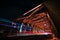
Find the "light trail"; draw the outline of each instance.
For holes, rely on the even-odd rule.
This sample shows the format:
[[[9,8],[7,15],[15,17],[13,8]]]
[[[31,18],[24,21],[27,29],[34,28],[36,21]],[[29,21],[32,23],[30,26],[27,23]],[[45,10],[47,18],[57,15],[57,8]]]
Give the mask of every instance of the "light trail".
[[[2,26],[10,27],[13,28],[17,28],[17,26],[15,26],[4,24],[0,24]]]
[[[13,22],[7,19],[1,18],[0,17],[0,21],[10,23],[11,23]]]

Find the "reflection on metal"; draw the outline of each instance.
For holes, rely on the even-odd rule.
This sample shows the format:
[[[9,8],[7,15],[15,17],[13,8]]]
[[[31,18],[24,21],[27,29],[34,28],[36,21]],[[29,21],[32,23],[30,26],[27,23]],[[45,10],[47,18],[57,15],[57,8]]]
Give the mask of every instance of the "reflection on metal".
[[[32,31],[28,31],[25,29],[23,32],[20,33],[21,36],[23,35],[24,36],[32,34],[31,35],[51,35],[52,38],[52,40],[54,39],[55,40],[54,37],[57,38],[56,36],[57,31],[48,13],[48,11],[46,10],[41,12],[41,9],[45,6],[42,4],[40,6],[38,6],[27,12],[25,14],[22,15],[23,17],[22,18],[17,18],[17,21],[22,22],[25,25],[26,24],[28,25],[29,24],[29,27],[31,27],[32,28]],[[28,16],[27,14],[29,14]],[[27,16],[25,16],[26,14]],[[21,35],[21,34],[23,34]],[[21,20],[22,20],[22,21]],[[26,26],[25,26],[26,27]],[[53,36],[54,35],[54,36]]]
[[[44,16],[40,18],[37,17],[42,16],[42,15],[36,16],[36,18],[34,18],[34,20],[33,19],[28,19],[26,20],[24,18],[23,23],[25,23],[24,25],[26,26],[22,28],[28,28],[24,30],[26,32],[27,29],[30,29],[28,27],[31,27],[32,26],[32,29],[33,31],[32,32],[51,32],[50,26],[51,26],[47,18],[47,15],[45,13]],[[40,14],[43,14],[43,13],[40,13]],[[37,19],[39,19],[39,21]],[[25,21],[27,22],[25,23]],[[25,25],[26,23],[27,25]],[[29,20],[27,21],[27,20]],[[30,25],[32,25],[30,26]],[[35,21],[34,21],[35,20]]]
[[[25,25],[25,24],[29,25],[27,24],[31,25],[30,28],[32,26],[33,29],[32,30],[33,33],[37,32],[35,33],[37,33],[41,32],[40,33],[43,32],[48,32],[54,34],[53,29],[53,27],[55,31],[55,27],[49,15],[47,10],[40,12],[37,11],[41,10],[44,6],[45,5],[41,4],[31,10],[25,13],[24,13],[22,18],[19,18],[16,20],[21,22]],[[28,14],[29,14],[31,15],[28,16],[24,16]],[[25,32],[24,33],[27,31],[25,30],[24,29]],[[36,12],[37,12],[37,13],[36,14]],[[22,20],[23,21],[21,21],[21,20]],[[27,26],[25,26],[25,27],[26,27]],[[41,31],[41,30],[42,30],[43,31]]]
[[[42,4],[41,4],[37,6],[27,12],[23,14],[23,16],[37,9],[38,8],[42,9],[40,8],[43,7]]]

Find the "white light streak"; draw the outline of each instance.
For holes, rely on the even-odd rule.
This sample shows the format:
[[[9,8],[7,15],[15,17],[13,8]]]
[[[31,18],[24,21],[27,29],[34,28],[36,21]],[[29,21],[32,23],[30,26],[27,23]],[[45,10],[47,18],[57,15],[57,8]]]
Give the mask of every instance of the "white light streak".
[[[20,31],[18,32],[22,32],[22,30],[23,22],[20,27]]]

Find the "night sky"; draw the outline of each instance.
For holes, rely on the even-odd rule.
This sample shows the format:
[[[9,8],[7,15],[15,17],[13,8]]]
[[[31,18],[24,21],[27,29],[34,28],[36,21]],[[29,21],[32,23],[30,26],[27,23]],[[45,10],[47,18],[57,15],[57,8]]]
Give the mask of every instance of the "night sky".
[[[0,1],[0,18],[3,18],[14,21],[17,17],[22,16],[20,15],[26,12],[39,4],[45,1],[46,0],[17,0],[15,1],[11,0],[7,1],[9,0],[2,1],[4,0]]]

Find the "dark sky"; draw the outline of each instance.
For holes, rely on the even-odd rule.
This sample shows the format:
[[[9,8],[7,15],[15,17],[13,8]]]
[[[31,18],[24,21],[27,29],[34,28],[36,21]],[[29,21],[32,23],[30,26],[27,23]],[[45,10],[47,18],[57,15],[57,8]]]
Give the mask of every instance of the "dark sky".
[[[5,18],[10,20],[14,20],[22,14],[36,6],[41,3],[45,1],[46,0],[14,0],[16,1],[11,0],[7,1],[9,0],[2,1],[4,0],[0,1],[0,18]]]

